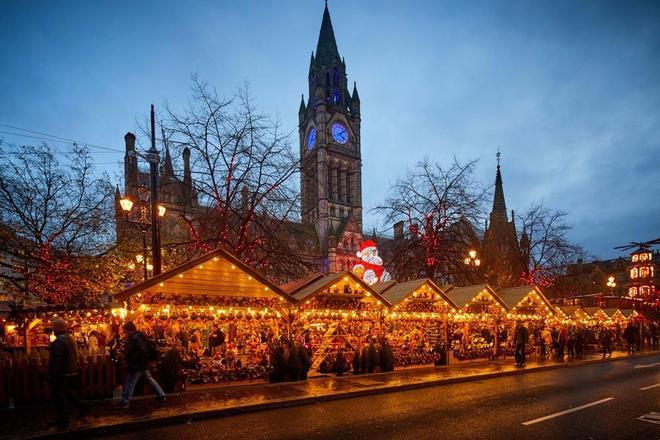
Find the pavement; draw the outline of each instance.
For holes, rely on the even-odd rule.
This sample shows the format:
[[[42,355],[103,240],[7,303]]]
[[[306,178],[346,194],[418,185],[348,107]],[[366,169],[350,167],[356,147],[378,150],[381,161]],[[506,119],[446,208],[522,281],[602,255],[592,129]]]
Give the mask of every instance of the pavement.
[[[486,379],[535,376],[539,373],[550,370],[565,371],[565,367],[615,364],[619,362],[647,362],[647,358],[651,360],[660,360],[658,352],[636,354],[630,361],[625,353],[615,352],[612,358],[604,360],[599,356],[594,355],[578,361],[566,361],[544,360],[529,363],[525,369],[516,368],[511,360],[484,363],[410,369],[388,373],[342,377],[328,376],[295,383],[267,384],[227,387],[169,395],[166,404],[155,404],[151,398],[133,400],[128,410],[115,407],[115,403],[109,400],[96,402],[88,417],[73,421],[68,431],[57,431],[46,426],[52,415],[48,406],[3,410],[0,414],[3,428],[0,432],[0,438],[79,437],[96,437],[106,434],[125,433],[140,429],[145,434],[155,427],[174,424],[209,423],[208,419],[231,415],[282,410],[294,406],[332,401],[347,398],[366,398],[389,394],[381,399],[397,400],[402,391],[408,391],[415,396],[431,386],[440,391],[446,389],[437,385],[456,385],[475,397],[480,396]],[[650,374],[659,372],[656,365],[635,371]],[[356,408],[357,400],[338,404],[347,408]],[[441,391],[434,404],[442,406],[444,398]],[[254,438],[246,435],[238,435],[233,438]],[[472,382],[469,386],[457,383]],[[652,389],[660,391],[660,387]],[[224,421],[236,419],[232,417]]]
[[[111,439],[141,440],[145,439],[174,440],[189,438],[197,440],[216,439],[266,439],[270,440],[293,439],[357,439],[382,440],[403,439],[426,440],[532,439],[658,440],[660,436],[660,355],[646,358],[618,359],[611,362],[584,364],[571,368],[538,370],[523,374],[387,393],[242,414],[230,417],[196,420],[189,423],[156,427],[105,437]]]

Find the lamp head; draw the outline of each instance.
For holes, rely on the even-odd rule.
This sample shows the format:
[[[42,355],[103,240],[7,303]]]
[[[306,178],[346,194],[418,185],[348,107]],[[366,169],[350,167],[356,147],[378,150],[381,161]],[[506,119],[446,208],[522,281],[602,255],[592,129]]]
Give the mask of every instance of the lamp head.
[[[133,201],[129,199],[126,195],[120,199],[120,205],[123,211],[127,213],[130,212],[133,206]]]

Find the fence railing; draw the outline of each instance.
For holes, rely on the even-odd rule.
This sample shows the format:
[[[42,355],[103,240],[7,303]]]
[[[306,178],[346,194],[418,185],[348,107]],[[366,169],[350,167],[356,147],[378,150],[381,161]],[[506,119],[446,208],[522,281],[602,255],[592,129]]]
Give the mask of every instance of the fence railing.
[[[49,386],[46,379],[47,361],[39,360],[19,359],[21,360],[9,360],[0,362],[0,406],[6,406],[13,402],[15,404],[31,404],[49,401]],[[116,363],[107,357],[88,358],[81,360],[80,364],[81,396],[87,398],[105,398],[112,397],[114,388],[121,383],[123,377],[118,377],[118,371],[122,371]]]

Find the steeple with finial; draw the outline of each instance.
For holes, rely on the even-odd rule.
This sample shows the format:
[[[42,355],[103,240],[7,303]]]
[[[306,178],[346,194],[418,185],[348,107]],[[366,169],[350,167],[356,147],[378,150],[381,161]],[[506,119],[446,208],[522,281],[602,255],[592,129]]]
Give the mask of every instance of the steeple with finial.
[[[492,211],[491,210],[490,219],[491,223],[498,221],[508,222],[507,212],[505,200],[500,166],[501,154],[498,147],[497,158],[497,167],[495,183],[495,188]]]

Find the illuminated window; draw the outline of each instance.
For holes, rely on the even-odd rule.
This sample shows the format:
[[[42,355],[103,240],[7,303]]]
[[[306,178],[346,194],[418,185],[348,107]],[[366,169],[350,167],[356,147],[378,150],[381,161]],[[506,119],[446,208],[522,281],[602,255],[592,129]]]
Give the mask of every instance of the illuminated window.
[[[641,286],[640,289],[640,295],[645,296],[649,295],[650,293],[650,287],[648,286]]]
[[[652,253],[648,253],[648,260],[651,261],[652,259]]]
[[[637,262],[639,258],[640,257],[636,254],[634,255],[632,255],[632,262]]]
[[[647,261],[648,259],[648,254],[645,253],[640,255],[640,261]]]
[[[641,267],[639,270],[639,274],[640,278],[643,278],[648,277],[650,272],[649,267]]]
[[[638,276],[638,269],[636,268],[634,268],[630,270],[630,275],[631,279],[636,279]]]
[[[629,290],[629,296],[633,297],[637,295],[637,287],[630,287]]]

